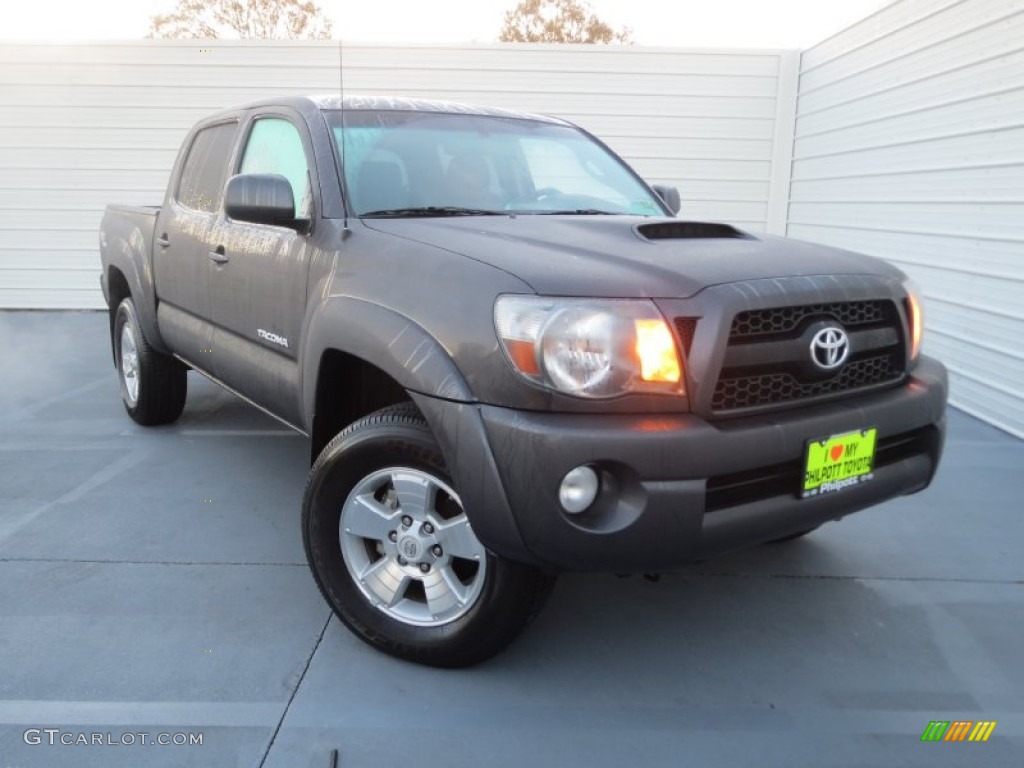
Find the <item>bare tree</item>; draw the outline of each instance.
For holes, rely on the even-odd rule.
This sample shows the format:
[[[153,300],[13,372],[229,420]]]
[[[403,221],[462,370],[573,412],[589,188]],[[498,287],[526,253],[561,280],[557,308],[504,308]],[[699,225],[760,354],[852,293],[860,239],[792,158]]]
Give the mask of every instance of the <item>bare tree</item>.
[[[506,13],[499,40],[507,42],[582,43],[620,43],[629,44],[633,43],[632,32],[627,26],[616,30],[599,18],[585,0],[521,0],[517,6]]]
[[[330,39],[332,30],[332,22],[321,14],[321,9],[311,1],[293,0],[180,0],[172,13],[152,16],[149,37],[178,39],[235,37],[254,39],[284,38],[289,39]]]

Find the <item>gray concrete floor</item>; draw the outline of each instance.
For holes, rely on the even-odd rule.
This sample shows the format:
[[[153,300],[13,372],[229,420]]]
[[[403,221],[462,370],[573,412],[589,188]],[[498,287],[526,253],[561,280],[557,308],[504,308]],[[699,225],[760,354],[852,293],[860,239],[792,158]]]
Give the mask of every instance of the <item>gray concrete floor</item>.
[[[327,766],[332,748],[346,767],[417,766],[1020,766],[1024,752],[1024,572],[1020,476],[1024,466],[1024,443],[960,413],[952,413],[945,463],[933,488],[829,525],[801,542],[769,546],[701,564],[653,583],[610,576],[564,576],[538,623],[507,652],[481,667],[454,672],[425,669],[380,655],[357,641],[330,615],[305,567],[298,522],[308,443],[192,373],[186,414],[172,427],[143,430],[122,411],[101,313],[0,313],[0,768],[39,766]],[[63,734],[203,733],[202,746],[74,745],[25,744],[25,728],[60,728]],[[989,743],[920,743],[929,720],[998,720]]]

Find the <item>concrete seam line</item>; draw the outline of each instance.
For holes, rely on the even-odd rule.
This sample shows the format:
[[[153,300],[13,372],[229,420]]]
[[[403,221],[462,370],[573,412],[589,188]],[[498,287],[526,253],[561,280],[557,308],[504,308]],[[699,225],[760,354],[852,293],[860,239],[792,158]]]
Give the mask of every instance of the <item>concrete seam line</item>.
[[[291,430],[261,430],[255,429],[251,430],[227,429],[183,429],[176,433],[188,437],[298,437],[304,437],[298,433]]]
[[[45,503],[20,518],[6,521],[0,524],[0,543],[4,542],[11,536],[52,508],[58,505],[76,501],[89,492],[101,486],[140,463],[150,455],[150,449],[144,449],[126,455],[95,473],[84,481],[56,499]]]
[[[280,704],[276,702],[162,702],[43,700],[0,700],[0,725],[21,725],[37,723],[58,723],[62,725],[93,726],[242,727],[268,727],[274,723]]]
[[[0,563],[56,563],[79,564],[116,565],[194,566],[208,567],[213,566],[273,567],[308,567],[307,562],[266,562],[244,561],[235,562],[229,561],[177,561],[143,560],[97,559],[85,558],[33,557],[0,557]]]
[[[23,407],[8,414],[4,417],[3,422],[13,422],[28,416],[32,416],[51,405],[94,390],[110,381],[110,376],[105,376],[90,383],[54,396],[34,404]]]
[[[1010,578],[1004,579],[989,579],[921,576],[878,576],[856,575],[800,574],[758,573],[735,573],[704,571],[698,571],[687,575],[699,577],[735,578],[746,579],[769,579],[807,581],[852,581],[875,582],[904,582],[972,584],[1013,585],[1024,583],[1024,580]]]
[[[333,615],[332,611],[328,616],[312,649],[307,659],[304,667],[275,728],[268,741],[266,749],[260,762],[258,768],[263,768],[267,760],[292,704],[307,674],[313,659],[322,642]]]

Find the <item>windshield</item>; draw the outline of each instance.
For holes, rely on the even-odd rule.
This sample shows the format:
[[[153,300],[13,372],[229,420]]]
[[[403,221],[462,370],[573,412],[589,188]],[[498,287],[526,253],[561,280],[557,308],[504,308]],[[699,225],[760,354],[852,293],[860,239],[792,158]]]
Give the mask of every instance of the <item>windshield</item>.
[[[349,110],[343,117],[340,111],[326,112],[339,157],[344,157],[345,178],[355,215],[382,217],[552,213],[666,215],[656,199],[622,161],[579,130],[566,126],[525,119],[431,112]]]

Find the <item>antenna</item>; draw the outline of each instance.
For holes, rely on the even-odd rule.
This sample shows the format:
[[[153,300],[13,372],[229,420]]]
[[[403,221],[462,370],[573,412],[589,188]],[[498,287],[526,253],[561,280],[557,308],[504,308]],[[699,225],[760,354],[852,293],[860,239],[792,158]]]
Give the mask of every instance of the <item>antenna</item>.
[[[348,224],[348,199],[346,153],[346,139],[347,129],[345,117],[344,67],[343,40],[339,36],[339,86],[341,102],[341,142],[340,146],[341,164],[341,184],[343,196],[343,237],[347,237],[350,232]]]

